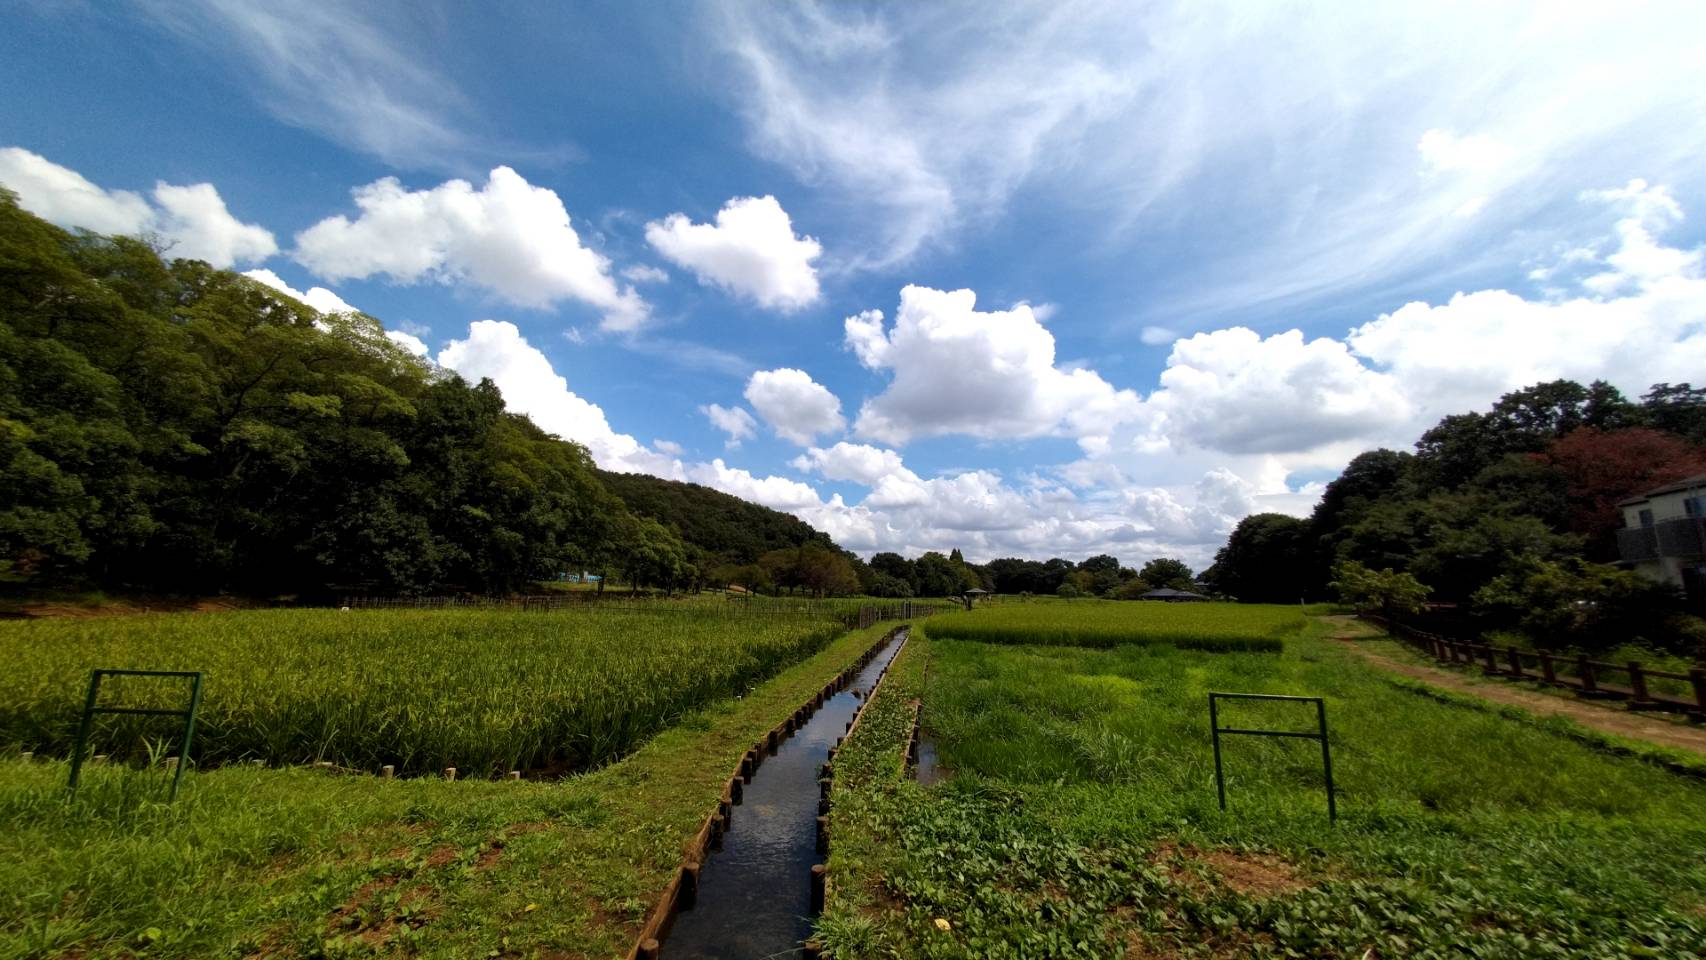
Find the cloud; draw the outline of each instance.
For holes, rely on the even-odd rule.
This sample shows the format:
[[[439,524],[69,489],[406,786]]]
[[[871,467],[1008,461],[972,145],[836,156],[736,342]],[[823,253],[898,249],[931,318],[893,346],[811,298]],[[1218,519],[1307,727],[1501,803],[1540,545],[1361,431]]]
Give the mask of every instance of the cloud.
[[[1338,465],[1357,449],[1378,444],[1406,446],[1444,415],[1484,408],[1508,391],[1550,379],[1608,380],[1630,394],[1643,393],[1653,382],[1695,380],[1706,366],[1706,248],[1682,249],[1663,244],[1658,235],[1681,220],[1684,212],[1669,190],[1635,179],[1620,189],[1585,192],[1584,201],[1619,212],[1611,238],[1565,250],[1557,266],[1535,268],[1529,275],[1559,285],[1532,299],[1502,288],[1457,293],[1441,303],[1411,302],[1350,329],[1342,338],[1307,338],[1297,329],[1264,337],[1242,326],[1201,333],[1175,343],[1156,391],[1149,395],[1133,428],[1091,458],[1199,449],[1234,455],[1275,454]]]
[[[892,371],[893,380],[881,394],[863,403],[854,428],[860,436],[900,445],[915,437],[957,433],[1003,439],[1056,435],[1090,438],[1102,436],[1135,416],[1140,403],[1134,391],[1116,389],[1093,370],[1055,366],[1055,340],[1025,304],[1006,311],[978,311],[973,290],[947,292],[916,286],[904,287],[892,329],[885,331],[881,311],[867,311],[845,320],[845,342],[868,369]]]
[[[293,257],[319,276],[333,281],[382,275],[399,284],[467,282],[517,306],[543,309],[564,300],[577,300],[601,310],[603,329],[617,331],[635,330],[648,319],[649,308],[631,286],[618,288],[606,257],[583,245],[559,196],[552,190],[531,185],[511,168],[499,166],[480,189],[459,178],[426,190],[410,191],[392,176],[352,190],[359,213],[355,221],[339,214],[323,220],[297,235]]]
[[[1170,344],[1179,337],[1174,330],[1160,326],[1150,325],[1142,328],[1140,335],[1140,340],[1143,344],[1151,346],[1160,346]]]
[[[917,482],[919,478],[903,466],[901,456],[895,451],[842,441],[829,448],[813,447],[790,462],[793,467],[803,472],[816,471],[831,480],[856,482],[866,486],[874,486],[887,476],[908,482]]]
[[[207,183],[177,186],[158,181],[152,193],[153,205],[137,193],[122,190],[106,191],[76,172],[20,147],[0,148],[0,181],[17,193],[22,207],[50,221],[67,226],[82,227],[98,233],[122,235],[156,234],[168,241],[167,257],[203,260],[216,267],[227,268],[239,262],[260,262],[278,252],[274,235],[260,226],[242,223],[233,216],[214,186]]]
[[[1160,420],[1159,430],[1177,443],[1197,445],[1232,454],[1293,451],[1353,438],[1376,435],[1392,425],[1410,420],[1411,405],[1393,378],[1364,366],[1345,343],[1325,337],[1308,341],[1298,329],[1264,338],[1248,328],[1233,327],[1176,341],[1160,379],[1161,388],[1145,402],[1146,411]]]
[[[696,464],[686,470],[688,479],[776,510],[793,511],[822,506],[822,500],[809,484],[774,476],[759,478],[744,469],[729,467],[720,457],[709,463]]]
[[[803,446],[810,445],[818,434],[840,432],[845,426],[839,401],[828,389],[817,383],[804,371],[790,368],[753,372],[743,393],[746,399],[778,436]]]
[[[430,350],[426,343],[417,336],[402,331],[386,330],[385,336],[412,354],[423,359],[429,356]]]
[[[279,119],[402,167],[439,167],[453,163],[469,150],[467,127],[475,118],[459,89],[429,66],[441,59],[421,49],[425,39],[411,32],[420,20],[406,7],[388,15],[377,5],[296,4],[285,6],[238,3],[227,0],[151,0],[142,7],[158,24],[199,51],[197,56],[224,61],[236,85],[249,88],[263,107]]]
[[[716,224],[694,224],[680,212],[646,226],[646,240],[666,259],[693,272],[702,283],[714,284],[734,294],[751,299],[762,307],[791,311],[818,301],[821,292],[812,261],[819,257],[823,248],[813,237],[796,237],[789,216],[773,196],[739,197],[729,200],[716,216]]]
[[[623,277],[635,283],[663,283],[669,280],[668,272],[658,267],[642,264],[636,264],[625,268],[620,272]]]
[[[676,442],[662,439],[655,439],[652,444],[652,448],[663,454],[674,457],[679,457],[683,455],[685,451],[682,445]]]
[[[711,65],[728,101],[743,117],[750,149],[815,189],[814,207],[838,232],[825,239],[854,267],[888,266],[983,231],[1013,205],[1046,206],[1088,253],[1124,253],[1135,233],[1200,219],[1203,196],[1215,197],[1212,258],[1193,242],[1168,251],[1145,243],[1144,304],[1121,322],[1204,329],[1241,310],[1333,300],[1348,290],[1386,290],[1399,280],[1434,277],[1504,254],[1510,226],[1564,215],[1552,203],[1588,182],[1611,182],[1638,168],[1655,180],[1693,183],[1706,132],[1695,63],[1706,11],[1687,0],[1664,0],[1634,16],[1614,5],[1423,4],[1358,6],[1327,16],[1299,16],[1291,7],[1208,0],[1156,0],[1134,7],[1118,0],[1006,6],[973,24],[931,4],[718,6]],[[1475,216],[1452,216],[1477,197],[1488,199]]]
[[[509,409],[529,416],[540,427],[563,438],[584,444],[600,467],[617,472],[642,472],[681,480],[683,468],[671,456],[645,447],[631,436],[613,431],[601,408],[569,391],[567,380],[555,371],[549,359],[523,337],[515,325],[506,321],[482,320],[470,324],[467,338],[450,342],[438,353],[436,363],[473,381],[489,377],[499,388]]]
[[[255,269],[244,272],[244,275],[266,285],[323,313],[361,312],[357,308],[349,304],[333,291],[323,287],[315,286],[304,292],[291,287],[271,269]]]
[[[134,192],[119,190],[108,192],[75,171],[51,162],[39,155],[18,147],[0,148],[0,183],[17,193],[21,207],[56,224],[80,227],[102,234],[135,235],[151,229],[156,213],[144,198]]]
[[[1416,146],[1427,169],[1438,172],[1466,171],[1473,172],[1490,172],[1502,166],[1512,158],[1514,151],[1491,137],[1480,135],[1459,136],[1448,130],[1435,128],[1425,132]]]
[[[756,421],[744,408],[737,406],[726,408],[718,404],[712,403],[699,408],[715,428],[727,434],[726,448],[733,449],[738,448],[743,440],[751,437],[755,434]]]

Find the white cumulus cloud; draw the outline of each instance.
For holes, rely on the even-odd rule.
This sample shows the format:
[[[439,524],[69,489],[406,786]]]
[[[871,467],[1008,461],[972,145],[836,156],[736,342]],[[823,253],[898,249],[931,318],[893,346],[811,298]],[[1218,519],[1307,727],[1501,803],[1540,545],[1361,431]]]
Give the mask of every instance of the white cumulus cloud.
[[[773,196],[759,197],[739,197],[729,200],[716,216],[716,224],[696,224],[680,212],[646,226],[646,239],[661,255],[677,265],[692,271],[702,282],[714,284],[767,308],[791,311],[815,302],[821,294],[813,262],[823,251],[817,239],[795,236],[790,217]]]
[[[631,436],[614,431],[601,408],[570,391],[567,380],[556,372],[548,358],[524,338],[513,322],[483,319],[470,324],[467,338],[450,342],[437,354],[436,363],[472,381],[490,377],[502,393],[508,409],[526,414],[543,429],[586,446],[598,464],[605,469],[623,472],[642,472],[679,479],[683,476],[680,464],[671,457],[645,446]]]
[[[263,268],[245,271],[244,275],[299,301],[323,313],[361,312],[357,308],[344,301],[338,294],[324,287],[315,286],[304,292],[290,286],[272,270]]]
[[[909,482],[918,482],[918,477],[904,467],[901,456],[896,451],[842,441],[828,448],[813,447],[789,463],[801,472],[814,471],[831,480],[856,482],[866,486],[874,486],[885,478],[890,477]]]
[[[735,406],[726,408],[716,403],[711,403],[700,408],[700,412],[704,414],[713,426],[727,435],[725,446],[730,449],[738,448],[743,440],[754,436],[757,421],[743,407]]]
[[[223,269],[240,262],[259,262],[273,255],[278,249],[273,233],[258,225],[243,223],[233,216],[213,184],[173,185],[158,181],[152,193],[153,204],[134,191],[102,189],[77,172],[20,147],[0,148],[0,182],[18,194],[21,207],[63,226],[81,227],[98,233],[128,235],[154,233],[168,241],[167,257],[203,260]]]
[[[325,219],[297,235],[294,258],[319,276],[331,280],[383,276],[397,283],[469,283],[521,307],[546,308],[564,300],[577,300],[600,310],[604,329],[618,331],[635,330],[648,319],[649,307],[631,286],[620,287],[610,273],[610,260],[582,243],[560,198],[550,189],[533,185],[507,166],[493,169],[485,185],[477,189],[466,180],[451,180],[426,190],[409,190],[391,176],[352,190],[359,213],[354,220],[339,214]]]
[[[745,398],[778,436],[803,446],[810,445],[819,434],[839,432],[845,427],[839,400],[828,389],[817,383],[805,371],[790,368],[753,372],[744,391]]]
[[[882,312],[869,310],[844,321],[845,341],[867,368],[892,372],[893,380],[881,394],[863,403],[854,428],[860,436],[900,445],[915,437],[959,433],[988,438],[1017,438],[1056,434],[1095,440],[1137,415],[1139,400],[1134,391],[1116,389],[1093,370],[1056,367],[1054,337],[1023,303],[1007,311],[978,311],[973,290],[947,292],[918,286],[904,287],[893,327],[885,332]]]

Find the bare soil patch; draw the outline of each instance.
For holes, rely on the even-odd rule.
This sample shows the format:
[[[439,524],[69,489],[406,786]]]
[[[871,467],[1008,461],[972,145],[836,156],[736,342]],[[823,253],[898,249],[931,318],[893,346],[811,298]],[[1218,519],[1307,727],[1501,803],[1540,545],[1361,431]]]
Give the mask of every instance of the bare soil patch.
[[[1259,899],[1293,893],[1311,886],[1294,866],[1278,855],[1266,853],[1246,853],[1225,849],[1204,850],[1163,840],[1151,855],[1151,861],[1163,867],[1174,882],[1197,893],[1206,893],[1211,886],[1195,867],[1202,867],[1221,885],[1245,897]]]

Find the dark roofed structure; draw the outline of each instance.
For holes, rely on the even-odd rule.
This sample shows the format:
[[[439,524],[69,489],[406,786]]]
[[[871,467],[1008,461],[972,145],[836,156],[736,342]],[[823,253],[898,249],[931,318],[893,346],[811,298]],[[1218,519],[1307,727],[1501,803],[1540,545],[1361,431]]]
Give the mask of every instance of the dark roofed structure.
[[[1165,588],[1160,588],[1143,593],[1139,599],[1172,602],[1206,602],[1209,598],[1194,592]]]

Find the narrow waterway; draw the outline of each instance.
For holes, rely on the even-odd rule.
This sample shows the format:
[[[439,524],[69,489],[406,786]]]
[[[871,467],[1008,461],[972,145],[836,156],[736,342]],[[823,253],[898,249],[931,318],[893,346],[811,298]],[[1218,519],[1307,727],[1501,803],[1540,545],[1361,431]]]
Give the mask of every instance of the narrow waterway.
[[[833,696],[798,730],[761,763],[733,813],[721,850],[714,851],[702,867],[695,906],[677,916],[662,944],[661,956],[667,960],[698,958],[737,960],[798,956],[811,930],[811,867],[824,859],[816,852],[821,768],[832,748],[907,637],[903,629],[865,666],[851,686]]]
[[[928,787],[946,778],[946,771],[940,766],[934,741],[921,733],[919,737],[914,775],[916,780],[920,785]]]

